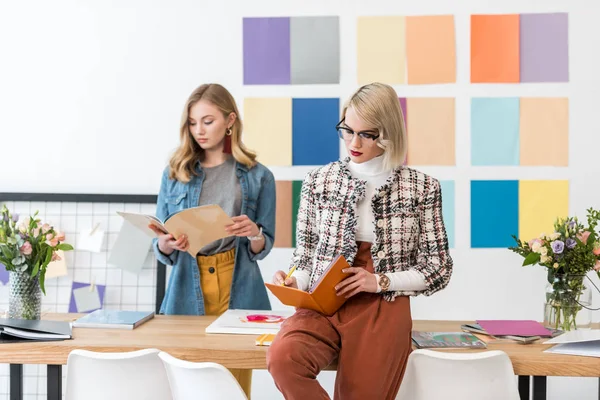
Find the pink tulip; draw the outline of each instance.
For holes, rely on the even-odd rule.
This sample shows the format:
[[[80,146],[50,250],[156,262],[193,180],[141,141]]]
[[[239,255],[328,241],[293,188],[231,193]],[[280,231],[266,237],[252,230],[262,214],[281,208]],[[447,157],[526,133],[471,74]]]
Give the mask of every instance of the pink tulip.
[[[53,252],[52,254],[51,261],[57,261],[61,260],[61,257],[56,253],[58,252]]]
[[[26,241],[19,249],[21,254],[26,256],[31,254],[32,252],[32,246],[30,242]]]
[[[46,236],[46,240],[50,241],[51,240],[53,239],[54,235],[53,233],[47,233]]]
[[[596,242],[592,251],[594,255],[599,256],[600,254],[600,243],[598,242]]]
[[[65,239],[65,233],[63,232],[57,232],[56,235],[56,237],[59,242],[63,242]]]
[[[587,244],[588,237],[590,236],[591,232],[589,231],[583,231],[582,233],[577,235],[578,239],[584,244]]]
[[[42,228],[42,233],[46,234],[51,228],[52,227],[48,224],[46,223],[42,225],[41,230]]]

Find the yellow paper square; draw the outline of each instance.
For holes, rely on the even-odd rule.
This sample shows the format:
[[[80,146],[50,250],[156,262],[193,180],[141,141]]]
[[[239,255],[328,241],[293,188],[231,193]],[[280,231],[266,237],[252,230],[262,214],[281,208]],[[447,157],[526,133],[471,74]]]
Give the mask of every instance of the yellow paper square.
[[[359,17],[357,21],[357,72],[359,84],[368,84],[376,81],[391,84],[402,84],[406,82],[406,45],[405,16],[386,16],[384,17]]]
[[[520,165],[525,166],[568,166],[569,138],[569,107],[567,98],[520,98]]]
[[[47,266],[45,277],[47,279],[64,276],[68,275],[64,251],[61,250],[57,250],[57,254],[60,258],[60,260],[50,262]]]
[[[421,84],[452,83],[456,82],[455,24],[453,15],[436,15],[434,16],[412,16],[406,17],[406,33],[407,43],[406,48],[408,84]]]
[[[408,165],[455,165],[455,98],[407,98]]]
[[[267,166],[292,166],[292,98],[244,98],[244,127],[242,137],[244,144],[251,150],[257,152],[257,160]]]
[[[557,217],[560,218],[567,217],[569,213],[569,182],[564,180],[541,180],[537,181],[529,180],[519,182],[519,239],[527,241],[539,236],[541,233],[550,234],[554,232],[553,226]]]

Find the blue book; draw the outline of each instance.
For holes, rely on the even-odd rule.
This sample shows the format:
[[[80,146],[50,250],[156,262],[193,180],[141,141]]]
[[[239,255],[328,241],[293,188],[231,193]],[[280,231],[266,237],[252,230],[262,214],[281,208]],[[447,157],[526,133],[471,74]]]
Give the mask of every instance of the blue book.
[[[73,327],[78,328],[89,328],[112,329],[133,329],[154,317],[155,313],[146,311],[130,311],[108,310],[100,309],[79,318],[73,322]]]

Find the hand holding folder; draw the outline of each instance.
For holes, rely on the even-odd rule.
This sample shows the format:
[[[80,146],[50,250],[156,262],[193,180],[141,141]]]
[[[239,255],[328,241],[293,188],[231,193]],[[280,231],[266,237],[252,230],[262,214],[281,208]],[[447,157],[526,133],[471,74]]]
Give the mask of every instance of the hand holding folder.
[[[346,268],[350,267],[343,255],[338,255],[330,264],[321,276],[308,291],[304,291],[291,287],[269,283],[265,283],[266,287],[284,304],[298,308],[303,308],[313,310],[328,316],[333,315],[344,303],[347,299],[343,296],[338,296],[334,286],[352,274],[341,272]]]

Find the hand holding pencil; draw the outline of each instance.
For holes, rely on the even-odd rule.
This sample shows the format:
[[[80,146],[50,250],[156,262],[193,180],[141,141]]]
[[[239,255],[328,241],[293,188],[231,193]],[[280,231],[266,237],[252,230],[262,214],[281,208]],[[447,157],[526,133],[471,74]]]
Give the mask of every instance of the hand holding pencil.
[[[273,283],[277,285],[287,286],[289,287],[298,288],[296,278],[291,276],[297,267],[295,265],[287,274],[283,271],[280,270],[276,272],[273,278]]]

